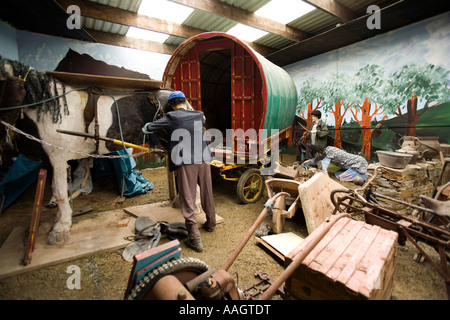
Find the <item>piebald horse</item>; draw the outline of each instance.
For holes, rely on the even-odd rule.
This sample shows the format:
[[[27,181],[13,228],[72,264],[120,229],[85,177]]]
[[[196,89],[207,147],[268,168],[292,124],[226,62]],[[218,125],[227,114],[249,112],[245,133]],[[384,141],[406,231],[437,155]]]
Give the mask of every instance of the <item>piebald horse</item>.
[[[87,90],[75,89],[46,74],[33,69],[17,61],[0,59],[0,77],[8,77],[8,84],[4,90],[3,98],[0,102],[0,119],[35,138],[19,133],[16,145],[20,153],[32,160],[48,161],[53,170],[52,179],[52,192],[57,201],[57,211],[55,221],[47,239],[50,244],[62,243],[69,234],[72,222],[72,209],[68,199],[67,164],[68,160],[81,159],[92,154],[107,154],[124,148],[124,146],[100,140],[59,133],[57,130],[80,132],[106,137],[140,145],[145,141],[142,127],[148,122],[154,121],[155,117],[167,111],[167,98],[172,90],[161,88],[149,90],[145,92],[108,92],[97,96],[97,121],[87,121],[84,113],[89,97]],[[14,135],[10,128],[0,124],[0,141],[2,146],[6,138]],[[159,136],[163,140],[168,138]],[[20,108],[13,109],[14,105]]]

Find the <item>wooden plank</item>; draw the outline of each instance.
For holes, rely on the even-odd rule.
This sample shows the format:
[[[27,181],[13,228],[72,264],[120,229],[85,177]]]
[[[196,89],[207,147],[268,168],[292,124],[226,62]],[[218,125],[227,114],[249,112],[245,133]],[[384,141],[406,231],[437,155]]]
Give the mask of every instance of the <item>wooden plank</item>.
[[[393,252],[395,247],[395,243],[388,232],[380,228],[378,235],[373,244],[369,249],[364,257],[358,267],[366,271],[367,275],[359,290],[360,293],[371,299],[376,294],[376,290],[384,289],[386,286],[386,280],[385,276],[386,272],[388,257],[392,256],[391,252]]]
[[[339,276],[336,280],[343,283],[347,283],[353,274],[356,269],[358,264],[363,257],[374,240],[376,236],[376,233],[372,232],[372,228],[367,225],[360,233],[361,236],[364,235],[363,239],[359,238],[355,238],[361,246],[352,246],[348,253],[350,259],[346,261],[346,265]]]
[[[343,218],[336,222],[335,224],[330,230],[303,261],[303,264],[307,265],[307,266],[313,262],[318,255],[323,251],[330,242],[334,241],[335,238],[339,233],[345,226],[349,221],[349,219],[345,219]]]
[[[63,245],[47,245],[47,239],[48,233],[51,228],[51,224],[47,223],[40,226],[38,235],[36,239],[36,245],[31,263],[26,266],[20,265],[25,252],[24,239],[26,232],[25,228],[18,227],[13,230],[0,249],[0,279],[45,267],[73,260],[100,252],[119,249],[127,246],[130,242],[124,239],[127,236],[134,234],[134,223],[130,223],[127,227],[117,227],[117,222],[124,218],[124,214],[122,209],[99,213],[93,219],[86,219],[77,223],[72,226],[70,235]]]
[[[56,0],[64,9],[71,5],[77,5],[80,9],[83,16],[86,17],[128,26],[134,26],[139,28],[173,35],[184,38],[189,38],[200,33],[204,32],[204,30],[184,25],[179,24],[169,21],[148,16],[103,4],[85,0]]]
[[[288,233],[283,233],[271,235],[260,237],[256,237],[257,241],[273,252],[275,254],[282,260],[284,261],[286,256],[296,247],[301,243],[304,239],[298,236],[291,232],[286,232]]]
[[[185,220],[179,208],[173,208],[170,201],[166,201],[162,202],[137,206],[125,208],[124,207],[123,211],[128,214],[135,218],[142,216],[147,216],[151,218],[154,222],[162,221],[166,221],[170,223],[175,222],[184,222]],[[203,210],[196,214],[197,225],[200,226],[206,222],[206,215]],[[219,224],[224,222],[224,219],[220,216],[216,214],[216,223]]]
[[[40,217],[42,207],[42,203],[46,181],[47,173],[46,169],[41,169],[39,173],[33,209],[31,222],[29,230],[28,240],[28,244],[26,252],[23,261],[24,265],[28,265],[31,261],[31,254],[35,249],[36,237],[38,233],[39,229]]]
[[[393,278],[395,263],[396,242],[398,235],[394,232],[351,219],[343,218],[343,223],[337,222],[304,260],[300,266],[286,282],[287,299],[388,299],[392,296]],[[295,249],[288,256],[293,257],[315,236],[311,234]],[[287,263],[292,261],[287,259]]]
[[[162,81],[156,80],[137,79],[95,75],[72,73],[53,71],[46,71],[47,74],[67,84],[77,88],[82,88],[92,86],[103,88],[118,89],[132,90],[145,89],[151,89],[160,88],[162,85]]]
[[[327,259],[321,264],[319,271],[325,274],[331,269],[334,264],[345,250],[350,246],[354,239],[357,234],[363,228],[364,224],[363,222],[356,222],[355,220],[351,220],[342,230],[345,230],[349,233],[345,234],[344,232],[339,233],[342,235],[342,239],[340,242],[337,238],[333,243],[327,246],[327,249],[331,251],[331,255],[328,255]]]
[[[86,29],[87,32],[95,39],[97,43],[101,43],[115,46],[128,48],[147,51],[156,52],[171,55],[176,50],[177,46],[170,45],[154,41],[146,40],[124,36],[117,34],[113,34],[109,32],[105,32],[91,29]]]
[[[338,1],[333,0],[304,0],[304,2],[308,3],[325,12],[332,15],[338,19],[342,22],[348,22],[357,18],[358,16],[357,14],[347,7],[343,5]]]

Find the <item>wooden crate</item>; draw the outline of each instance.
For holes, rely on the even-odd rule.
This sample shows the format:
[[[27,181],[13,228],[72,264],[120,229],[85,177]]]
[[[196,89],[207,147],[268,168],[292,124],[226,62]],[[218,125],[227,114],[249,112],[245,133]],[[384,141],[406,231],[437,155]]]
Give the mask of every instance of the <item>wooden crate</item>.
[[[356,300],[385,300],[391,298],[393,285],[393,277],[395,266],[397,242],[398,234],[364,222],[342,217],[336,223],[308,255],[297,269],[285,283],[285,300],[345,300],[349,299]],[[289,253],[285,261],[286,267],[291,263],[294,256],[308,243],[308,238],[315,237],[315,232],[308,236],[300,245]]]

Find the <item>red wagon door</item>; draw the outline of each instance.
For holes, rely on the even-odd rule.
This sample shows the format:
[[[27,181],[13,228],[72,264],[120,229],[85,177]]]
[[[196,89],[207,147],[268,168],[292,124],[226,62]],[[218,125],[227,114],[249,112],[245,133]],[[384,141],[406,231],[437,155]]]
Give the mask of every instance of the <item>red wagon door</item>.
[[[175,89],[182,91],[195,110],[202,110],[201,103],[201,89],[200,68],[199,55],[197,51],[197,47],[195,45],[186,55],[181,58],[180,67],[177,71],[179,82],[177,81],[180,87]]]
[[[254,116],[255,84],[254,85],[255,78],[255,64],[250,54],[239,45],[234,44],[232,58],[232,99],[232,129],[242,129],[245,131],[250,128],[254,128],[254,121],[253,114]]]
[[[259,139],[259,130],[261,125],[262,107],[261,89],[261,83],[260,74],[253,57],[240,45],[234,42],[232,58],[232,107],[232,128],[236,130],[241,128],[244,132],[250,129],[254,129],[256,134],[256,143]],[[235,150],[238,151],[245,151],[243,150]]]

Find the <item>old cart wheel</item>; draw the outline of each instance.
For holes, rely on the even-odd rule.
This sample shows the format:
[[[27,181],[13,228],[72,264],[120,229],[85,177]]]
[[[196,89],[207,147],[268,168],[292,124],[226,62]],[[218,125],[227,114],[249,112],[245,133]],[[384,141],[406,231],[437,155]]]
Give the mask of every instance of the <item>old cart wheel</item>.
[[[193,258],[182,258],[175,260],[166,262],[157,268],[153,270],[148,274],[131,290],[126,299],[129,300],[145,300],[150,299],[151,290],[158,281],[165,276],[171,275],[174,276],[183,284],[193,279],[199,275],[209,270],[209,266],[201,260]]]
[[[254,203],[260,200],[263,194],[264,181],[263,177],[258,169],[252,168],[254,169],[249,169],[243,173],[238,182],[237,187],[237,194],[239,199],[241,203],[245,204],[249,204]]]

